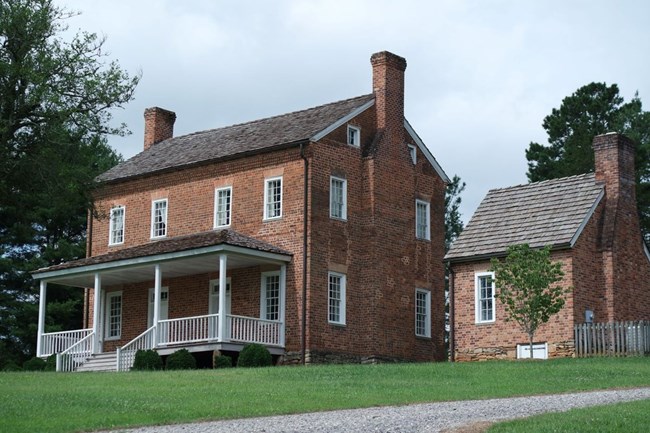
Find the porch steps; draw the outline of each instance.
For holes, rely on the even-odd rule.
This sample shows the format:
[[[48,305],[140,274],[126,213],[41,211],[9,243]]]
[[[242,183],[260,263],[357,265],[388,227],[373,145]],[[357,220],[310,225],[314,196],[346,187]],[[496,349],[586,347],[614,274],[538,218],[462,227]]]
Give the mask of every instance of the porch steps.
[[[116,371],[117,365],[117,356],[116,352],[106,352],[108,353],[97,354],[93,355],[87,362],[77,367],[76,372],[106,372],[110,371],[112,372]]]

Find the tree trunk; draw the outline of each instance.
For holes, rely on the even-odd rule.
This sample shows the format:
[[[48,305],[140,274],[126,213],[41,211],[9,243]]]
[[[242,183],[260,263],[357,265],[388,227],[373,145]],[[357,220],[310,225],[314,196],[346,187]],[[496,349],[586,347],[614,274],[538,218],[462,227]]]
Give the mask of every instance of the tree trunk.
[[[534,333],[529,333],[529,343],[530,355],[530,359],[533,359],[533,345]]]

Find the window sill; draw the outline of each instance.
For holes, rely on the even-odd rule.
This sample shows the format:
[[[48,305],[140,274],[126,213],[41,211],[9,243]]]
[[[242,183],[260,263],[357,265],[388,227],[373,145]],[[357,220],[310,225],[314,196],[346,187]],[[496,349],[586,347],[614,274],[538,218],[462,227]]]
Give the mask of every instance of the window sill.
[[[415,335],[416,339],[423,340],[431,341],[432,340],[432,336],[418,335],[417,334]]]
[[[490,321],[475,322],[475,325],[479,326],[494,325],[496,321],[494,320]]]
[[[332,322],[328,322],[328,324],[334,327],[339,328],[346,328],[346,324],[344,323]]]
[[[278,217],[266,218],[263,219],[263,222],[271,222],[275,221],[282,220],[283,217],[281,216]]]
[[[346,223],[348,220],[347,218],[335,217],[330,215],[330,220],[342,222]]]
[[[124,242],[119,242],[121,243],[110,243],[109,242],[108,247],[113,247],[120,246],[124,245]]]
[[[116,336],[118,337],[108,337],[104,338],[105,343],[106,342],[111,341],[119,341],[121,338],[121,336]]]

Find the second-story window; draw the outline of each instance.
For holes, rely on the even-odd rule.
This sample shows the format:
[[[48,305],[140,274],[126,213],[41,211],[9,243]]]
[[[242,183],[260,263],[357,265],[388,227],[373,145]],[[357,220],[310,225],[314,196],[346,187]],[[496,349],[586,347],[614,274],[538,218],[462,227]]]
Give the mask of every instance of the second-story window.
[[[168,202],[166,198],[161,200],[156,200],[152,202],[152,211],[151,234],[151,238],[159,238],[167,236],[167,212]]]
[[[117,206],[110,209],[109,238],[109,245],[116,245],[124,243],[124,230],[125,206]]]
[[[265,179],[264,202],[264,220],[273,219],[282,217],[282,177],[277,177],[273,178]]]
[[[215,212],[214,227],[217,228],[230,226],[231,222],[231,209],[232,191],[232,187],[226,187],[224,188],[220,188],[215,191]]]
[[[429,223],[430,219],[430,203],[420,200],[416,200],[416,236],[418,239],[429,240],[430,238],[430,227]]]
[[[335,177],[331,177],[330,184],[330,218],[343,219],[343,220],[347,219],[347,181],[344,179]]]

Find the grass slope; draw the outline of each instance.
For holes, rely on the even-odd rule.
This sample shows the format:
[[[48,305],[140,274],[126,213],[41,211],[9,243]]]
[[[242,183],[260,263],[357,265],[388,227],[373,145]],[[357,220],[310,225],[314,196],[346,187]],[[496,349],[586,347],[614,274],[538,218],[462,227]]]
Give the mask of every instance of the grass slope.
[[[568,359],[540,362],[511,362],[357,365],[343,365],[212,370],[112,373],[0,373],[0,432],[71,432],[87,430],[293,413],[374,406],[554,393],[620,387],[650,386],[650,358],[602,359]]]

